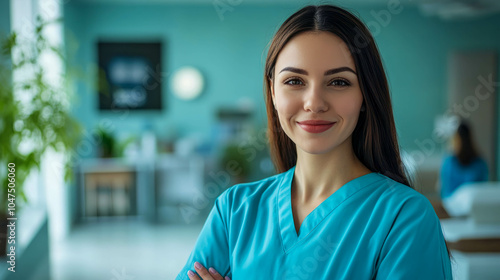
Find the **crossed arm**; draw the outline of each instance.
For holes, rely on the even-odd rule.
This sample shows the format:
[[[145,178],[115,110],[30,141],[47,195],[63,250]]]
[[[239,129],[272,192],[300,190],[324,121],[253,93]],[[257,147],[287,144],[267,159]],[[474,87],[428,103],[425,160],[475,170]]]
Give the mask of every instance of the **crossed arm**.
[[[194,267],[195,271],[201,276],[198,276],[197,274],[190,270],[188,270],[188,276],[190,280],[231,280],[227,275],[225,278],[218,272],[213,268],[211,266],[208,270],[202,265],[198,262],[194,262]]]

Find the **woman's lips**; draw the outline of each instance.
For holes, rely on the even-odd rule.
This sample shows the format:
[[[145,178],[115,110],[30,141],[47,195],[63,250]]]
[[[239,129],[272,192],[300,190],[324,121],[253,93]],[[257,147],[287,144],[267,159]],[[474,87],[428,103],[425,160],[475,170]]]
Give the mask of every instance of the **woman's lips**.
[[[320,133],[325,131],[332,127],[335,123],[335,122],[315,121],[311,121],[309,122],[298,122],[298,124],[301,128],[310,133]]]

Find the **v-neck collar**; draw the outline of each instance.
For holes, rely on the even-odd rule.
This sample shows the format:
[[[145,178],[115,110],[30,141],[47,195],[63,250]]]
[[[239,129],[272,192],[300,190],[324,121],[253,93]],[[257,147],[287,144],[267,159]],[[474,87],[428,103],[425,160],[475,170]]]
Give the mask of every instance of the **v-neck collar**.
[[[324,220],[329,213],[330,213],[343,202],[359,190],[379,180],[383,179],[379,173],[372,172],[354,179],[348,182],[332,194],[313,210],[303,221],[297,234],[293,217],[291,202],[291,187],[296,165],[283,174],[282,180],[278,188],[277,203],[279,217],[279,223],[281,236],[285,253],[288,253],[296,244],[302,240],[317,226]]]

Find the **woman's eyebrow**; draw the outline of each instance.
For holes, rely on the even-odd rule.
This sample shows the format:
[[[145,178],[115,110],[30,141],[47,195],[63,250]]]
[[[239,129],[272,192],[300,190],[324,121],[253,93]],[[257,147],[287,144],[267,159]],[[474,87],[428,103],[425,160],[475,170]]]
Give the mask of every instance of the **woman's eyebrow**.
[[[357,75],[357,74],[354,70],[350,68],[345,66],[346,67],[342,67],[330,69],[326,71],[325,72],[324,74],[325,76],[330,75],[341,72],[348,71],[353,73]],[[308,75],[308,72],[306,70],[294,67],[284,67],[279,73],[286,71],[292,72],[305,75]]]

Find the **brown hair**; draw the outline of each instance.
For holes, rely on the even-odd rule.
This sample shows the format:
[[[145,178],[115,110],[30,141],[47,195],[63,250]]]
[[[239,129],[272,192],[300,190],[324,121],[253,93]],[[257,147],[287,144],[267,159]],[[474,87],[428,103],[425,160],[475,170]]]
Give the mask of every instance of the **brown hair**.
[[[326,31],[334,34],[343,40],[354,60],[358,74],[358,78],[366,109],[360,113],[359,119],[352,136],[353,149],[358,159],[368,168],[372,171],[381,173],[407,186],[411,186],[400,156],[388,84],[377,46],[368,29],[356,16],[341,8],[329,5],[321,5],[319,6],[307,6],[301,9],[288,18],[281,26],[271,41],[265,65],[264,82],[264,90],[268,120],[268,133],[271,155],[277,172],[281,173],[296,165],[297,156],[295,143],[287,136],[281,128],[278,117],[273,105],[271,88],[276,62],[280,52],[290,39],[301,33],[311,31]]]
[[[457,128],[456,135],[460,140],[460,146],[457,154],[456,155],[458,160],[463,166],[467,166],[477,158],[480,157],[475,147],[470,127],[463,119]]]

